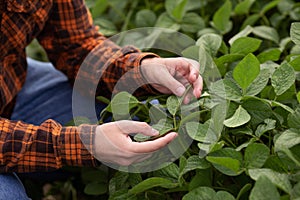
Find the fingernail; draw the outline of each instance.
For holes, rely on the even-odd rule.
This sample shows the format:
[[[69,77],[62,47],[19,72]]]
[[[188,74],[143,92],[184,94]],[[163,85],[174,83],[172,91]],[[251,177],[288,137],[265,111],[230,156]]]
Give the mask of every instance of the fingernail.
[[[185,91],[185,88],[181,86],[177,88],[175,92],[176,92],[176,95],[181,96],[182,96]]]
[[[157,135],[159,134],[159,131],[156,130],[152,128],[152,135],[156,136]]]

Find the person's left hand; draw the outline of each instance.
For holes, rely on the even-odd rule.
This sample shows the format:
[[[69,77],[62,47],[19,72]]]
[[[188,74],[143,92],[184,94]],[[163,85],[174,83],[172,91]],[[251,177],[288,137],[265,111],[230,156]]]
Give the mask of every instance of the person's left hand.
[[[191,59],[180,57],[176,58],[147,58],[142,60],[141,65],[141,71],[148,83],[158,91],[165,94],[170,94],[172,93],[178,96],[182,96],[184,93],[187,85],[191,84],[193,88],[190,93],[185,96],[183,101],[186,105],[188,103],[193,95],[198,99],[201,95],[203,86],[203,82],[202,78],[199,74],[199,63]]]

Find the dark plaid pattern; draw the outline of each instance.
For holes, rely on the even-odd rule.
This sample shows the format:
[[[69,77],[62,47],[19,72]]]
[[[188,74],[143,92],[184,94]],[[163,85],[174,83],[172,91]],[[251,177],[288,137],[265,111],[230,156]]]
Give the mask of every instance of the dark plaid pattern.
[[[150,53],[142,53],[136,48],[128,46],[122,48],[109,41],[99,32],[98,27],[94,26],[89,11],[85,6],[83,0],[0,0],[1,9],[0,55],[0,153],[0,172],[23,172],[46,171],[57,169],[65,165],[88,166],[95,166],[97,162],[87,149],[92,151],[95,126],[86,125],[79,127],[63,127],[58,123],[50,119],[38,126],[24,123],[20,121],[12,121],[8,119],[6,111],[10,110],[13,100],[24,83],[26,75],[26,60],[25,47],[36,37],[46,51],[50,60],[56,68],[66,74],[72,84],[74,82],[78,71],[84,59],[87,55],[91,56],[90,63],[85,63],[89,68],[77,78],[85,81],[86,85],[93,84],[98,84],[97,95],[110,96],[115,85],[121,77],[120,85],[130,85],[133,89],[145,83],[140,71],[139,65],[141,60],[147,56],[157,56]],[[154,92],[149,86],[145,85],[138,90],[137,95]],[[80,129],[83,137],[90,143],[86,148],[82,143],[79,136]],[[128,71],[127,78],[121,78]],[[101,79],[96,75],[102,72]]]

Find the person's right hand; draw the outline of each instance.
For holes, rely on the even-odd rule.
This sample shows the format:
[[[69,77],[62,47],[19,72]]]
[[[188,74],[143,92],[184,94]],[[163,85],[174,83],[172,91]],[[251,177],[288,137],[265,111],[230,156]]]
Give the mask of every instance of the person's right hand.
[[[95,156],[100,162],[111,163],[126,166],[139,162],[151,157],[152,153],[164,147],[174,139],[178,134],[174,132],[169,133],[163,137],[157,139],[152,141],[140,142],[134,142],[129,136],[133,134],[140,133],[149,136],[154,136],[158,135],[158,131],[153,129],[151,126],[144,122],[131,121],[127,120],[120,121],[112,122],[101,125],[96,128],[95,143]]]

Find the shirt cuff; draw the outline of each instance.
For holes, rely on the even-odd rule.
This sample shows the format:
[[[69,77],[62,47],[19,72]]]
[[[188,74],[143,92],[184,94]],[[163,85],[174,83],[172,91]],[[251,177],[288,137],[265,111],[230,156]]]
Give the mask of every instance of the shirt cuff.
[[[94,147],[93,143],[96,129],[97,125],[82,125],[78,127],[73,126],[67,127],[63,127],[60,136],[60,145],[61,147],[60,154],[62,165],[77,166],[90,166],[94,167],[99,166],[99,162],[95,159],[94,154]]]

